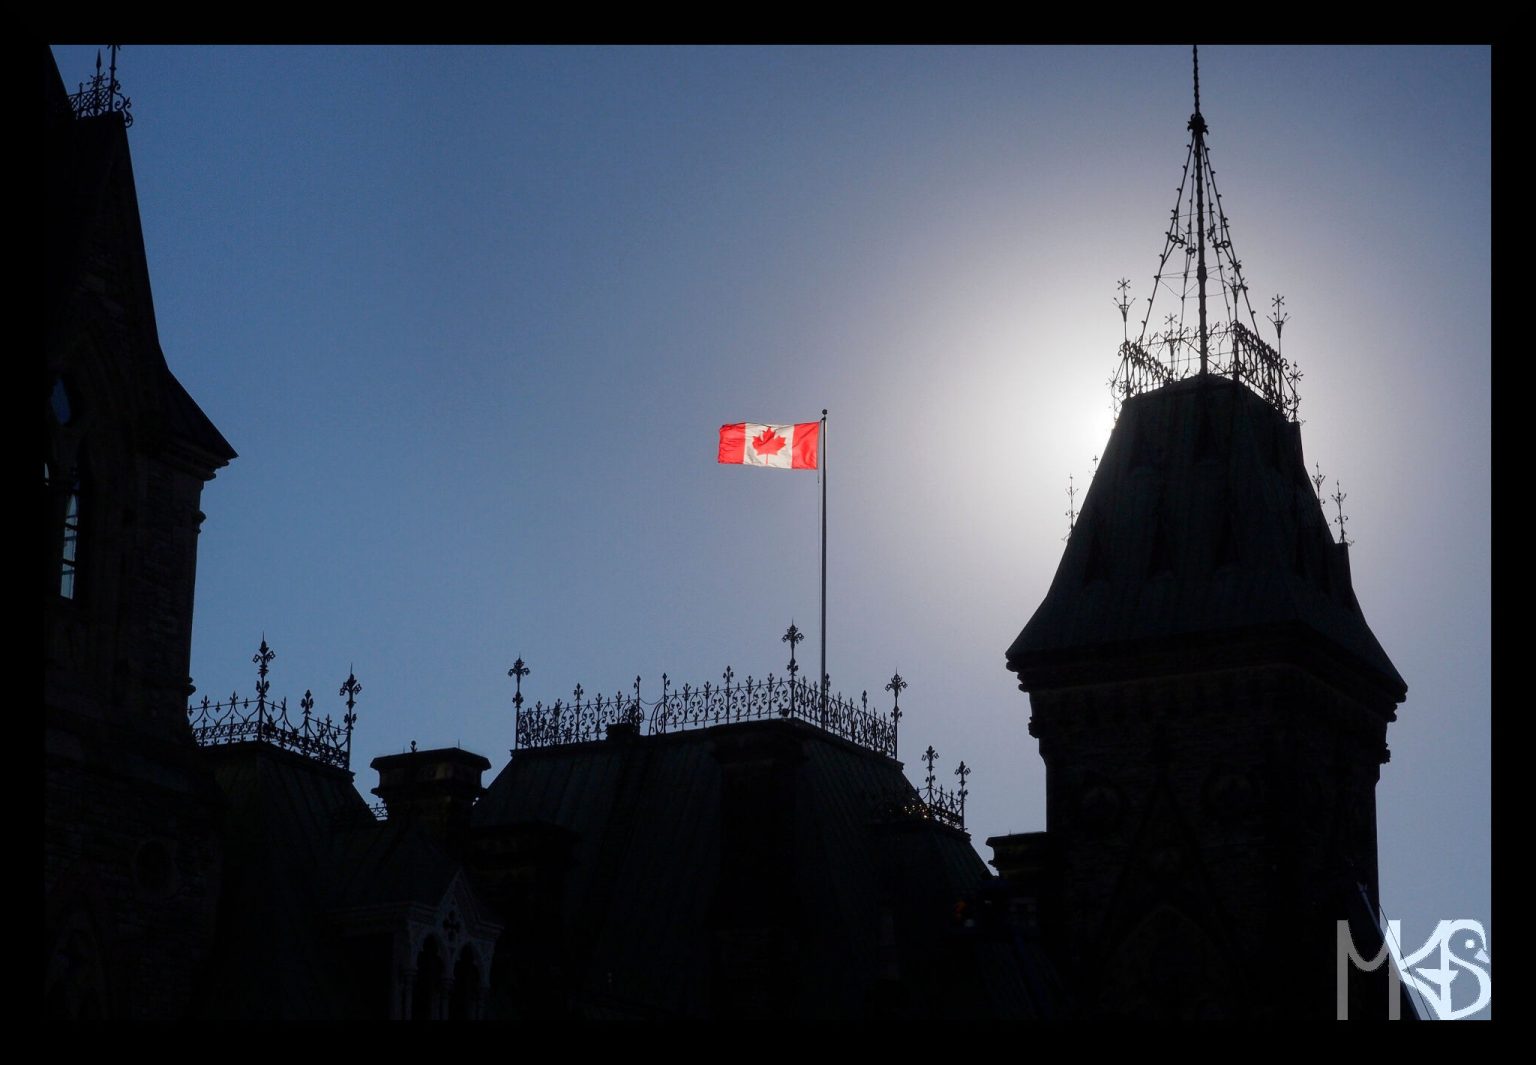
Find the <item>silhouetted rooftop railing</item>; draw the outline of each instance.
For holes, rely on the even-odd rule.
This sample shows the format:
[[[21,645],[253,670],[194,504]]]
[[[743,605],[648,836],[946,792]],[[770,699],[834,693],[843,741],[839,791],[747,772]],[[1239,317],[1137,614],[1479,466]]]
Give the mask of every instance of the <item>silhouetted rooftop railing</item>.
[[[116,76],[116,56],[120,46],[111,45],[111,65],[107,72],[103,72],[101,54],[98,50],[95,73],[88,82],[80,82],[78,91],[68,96],[72,113],[77,118],[87,118],[105,114],[116,113],[121,115],[125,127],[132,126],[131,101],[121,92],[121,86]]]
[[[516,719],[516,748],[525,749],[595,741],[605,738],[614,726],[632,727],[638,733],[657,735],[738,722],[790,718],[806,722],[876,753],[896,757],[900,708],[895,699],[890,710],[870,706],[867,690],[856,701],[837,693],[824,696],[818,686],[794,676],[736,679],[733,670],[727,667],[719,684],[673,686],[669,677],[663,674],[661,695],[652,701],[641,698],[641,679],[637,677],[629,693],[589,696],[577,685],[569,701],[557,700],[548,706],[539,701],[529,706],[518,703]]]
[[[313,693],[307,690],[298,703],[302,714],[296,721],[290,718],[286,699],[270,699],[269,664],[276,656],[264,639],[252,661],[259,667],[255,699],[232,693],[227,700],[212,702],[206,697],[188,708],[188,722],[199,746],[263,743],[295,752],[326,765],[349,770],[352,733],[357,717],[355,710],[356,696],[363,689],[351,672],[338,693],[346,698],[345,711],[338,722],[328,714],[322,718],[315,714]]]
[[[1210,372],[1214,375],[1231,377],[1255,392],[1292,421],[1296,420],[1299,402],[1296,385],[1301,375],[1279,352],[1242,323],[1233,321],[1208,329]],[[1120,363],[1113,384],[1118,401],[1199,374],[1198,334],[1190,328],[1170,324],[1167,330],[1149,335],[1144,342],[1126,339],[1120,347]]]

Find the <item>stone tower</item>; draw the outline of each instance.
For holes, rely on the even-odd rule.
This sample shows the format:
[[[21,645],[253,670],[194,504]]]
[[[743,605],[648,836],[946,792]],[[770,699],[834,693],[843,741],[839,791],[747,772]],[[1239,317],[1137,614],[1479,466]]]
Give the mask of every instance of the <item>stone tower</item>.
[[[1159,333],[1126,334],[1116,383],[1120,414],[1048,593],[1007,653],[1007,663],[1031,698],[1031,725],[1047,769],[1047,832],[1030,847],[1046,856],[1037,888],[1051,949],[1081,1013],[1091,1016],[1200,1017],[1335,1016],[1337,922],[1346,921],[1362,951],[1374,953],[1378,911],[1374,785],[1388,756],[1386,730],[1407,687],[1372,634],[1352,590],[1347,543],[1334,541],[1303,459],[1292,367],[1236,313],[1217,323],[1207,307],[1207,281],[1224,286],[1213,307],[1244,308],[1248,297],[1205,153],[1197,70],[1189,162],[1157,282],[1185,275],[1190,299]],[[1360,986],[1358,1011],[1385,1012],[1386,997]]]
[[[45,62],[45,347],[43,365],[42,605],[44,623],[46,1010],[56,1017],[172,1018],[185,1016],[212,931],[219,862],[217,831],[221,804],[212,774],[200,757],[185,719],[201,487],[235,452],[170,372],[158,342],[126,132],[129,116],[112,67],[68,97],[50,55]]]

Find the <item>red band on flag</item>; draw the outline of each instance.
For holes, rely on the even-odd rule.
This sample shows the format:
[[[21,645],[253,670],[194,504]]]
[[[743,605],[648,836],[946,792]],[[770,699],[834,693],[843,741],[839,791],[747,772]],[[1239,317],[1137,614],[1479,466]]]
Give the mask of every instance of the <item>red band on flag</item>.
[[[792,468],[799,469],[816,469],[818,465],[819,435],[820,422],[795,424],[794,430]]]
[[[744,460],[745,438],[745,423],[721,425],[719,441],[719,463],[741,464]]]

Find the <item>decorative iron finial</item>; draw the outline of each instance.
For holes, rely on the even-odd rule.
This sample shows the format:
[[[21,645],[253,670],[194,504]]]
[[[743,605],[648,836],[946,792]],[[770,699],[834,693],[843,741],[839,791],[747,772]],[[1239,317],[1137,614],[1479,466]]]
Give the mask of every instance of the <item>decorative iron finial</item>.
[[[1092,468],[1090,480],[1096,477],[1097,467],[1100,457],[1097,453],[1092,458]]]
[[[935,777],[933,767],[938,755],[931,743],[924,753],[922,757],[926,765],[925,787],[928,800],[932,801],[935,784]]]
[[[804,640],[804,635],[793,622],[780,639],[789,644],[791,649],[791,656],[787,669],[793,681],[799,670],[795,656],[796,645]]]
[[[514,705],[515,711],[520,711],[524,701],[520,691],[520,686],[522,678],[530,674],[531,670],[519,656],[508,671],[508,676],[513,677],[515,681]]]
[[[1276,294],[1271,301],[1273,312],[1267,317],[1275,327],[1276,335],[1276,350],[1281,351],[1283,326],[1290,317],[1288,313],[1283,311],[1284,299],[1280,294]],[[1298,371],[1294,376],[1299,379],[1300,375]]]
[[[258,681],[256,687],[259,702],[264,702],[271,683],[267,679],[270,663],[277,655],[268,645],[263,634],[258,651],[252,658],[252,662],[258,666]]]
[[[344,719],[349,728],[356,718],[355,711],[356,696],[361,692],[362,686],[356,678],[353,667],[349,663],[349,675],[340,687],[338,694],[346,697],[347,714]]]
[[[1119,299],[1114,301],[1122,316],[1123,332],[1123,339],[1128,341],[1128,312],[1130,304],[1128,293],[1130,285],[1129,279],[1123,278],[1116,283],[1121,293]]]
[[[966,784],[967,779],[972,771],[962,759],[953,774],[960,778],[960,784],[958,792],[960,823],[963,830],[964,824],[964,810],[968,790]]]
[[[1065,542],[1069,540],[1075,528],[1076,513],[1075,506],[1075,483],[1072,475],[1069,474],[1069,487],[1066,491],[1069,497],[1069,509],[1065,514],[1069,519],[1069,528],[1068,533],[1062,538]]]
[[[1338,525],[1339,531],[1339,543],[1347,545],[1354,542],[1347,539],[1346,532],[1347,515],[1342,511],[1342,503],[1348,496],[1342,492],[1338,481],[1336,479],[1336,493],[1331,497],[1338,509],[1338,513],[1334,523]]]
[[[103,74],[101,50],[97,52],[95,73],[90,80],[88,88],[85,82],[79,83],[79,90],[68,98],[73,115],[77,118],[93,117],[109,113],[117,113],[122,115],[125,128],[132,126],[131,101],[121,91],[121,86],[116,77],[116,57],[121,45],[108,45],[111,57],[109,70]]]
[[[892,756],[895,757],[898,748],[899,734],[899,724],[902,714],[899,705],[900,693],[909,686],[897,671],[885,686],[885,690],[891,692],[893,696],[893,705],[891,715],[891,738]]]
[[[1314,464],[1315,473],[1310,478],[1314,486],[1320,506],[1323,502],[1323,497],[1321,493],[1321,487],[1325,480],[1325,476],[1320,472],[1320,464],[1316,462]]]
[[[643,719],[642,703],[640,693],[642,679],[640,675],[636,675],[633,686],[633,698],[625,714],[625,720],[632,724],[638,726]]]
[[[356,697],[362,690],[362,685],[356,680],[354,666],[349,662],[349,675],[339,688],[339,694],[346,697],[346,713],[343,717],[345,744],[347,765],[350,766],[350,758],[353,729],[357,720],[355,709]]]
[[[409,745],[410,749],[410,753],[416,753],[417,749],[417,741],[413,739]]]

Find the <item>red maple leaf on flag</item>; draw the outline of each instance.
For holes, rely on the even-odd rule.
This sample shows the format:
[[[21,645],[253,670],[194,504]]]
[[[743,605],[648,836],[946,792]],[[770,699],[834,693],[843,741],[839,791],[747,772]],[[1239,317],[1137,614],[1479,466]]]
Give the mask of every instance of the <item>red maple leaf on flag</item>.
[[[752,439],[753,448],[759,455],[773,456],[785,446],[786,442],[785,438],[770,428],[765,428],[760,434]]]

